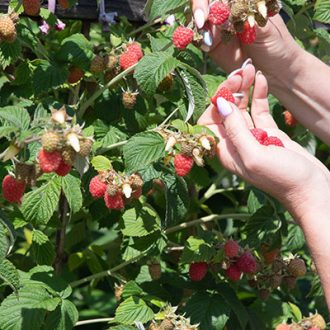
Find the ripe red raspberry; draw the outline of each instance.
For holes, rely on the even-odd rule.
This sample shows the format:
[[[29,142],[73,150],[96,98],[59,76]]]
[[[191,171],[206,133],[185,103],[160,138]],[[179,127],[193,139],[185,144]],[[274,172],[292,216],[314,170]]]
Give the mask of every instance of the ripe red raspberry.
[[[229,17],[230,13],[229,7],[225,4],[220,2],[215,2],[210,8],[209,12],[209,16],[208,18],[211,23],[215,25],[220,25],[227,21]]]
[[[174,158],[174,165],[176,173],[180,176],[184,176],[188,174],[192,168],[194,163],[194,161],[192,157],[186,156],[181,154],[177,154]]]
[[[119,58],[119,63],[122,70],[125,70],[137,63],[138,63],[138,58],[135,52],[131,52],[127,51],[127,52],[122,53]]]
[[[290,325],[282,323],[282,324],[277,325],[275,330],[289,330],[291,329]]]
[[[104,198],[106,206],[110,209],[116,210],[120,210],[124,208],[125,206],[123,197],[121,192],[118,192],[116,195],[112,196],[110,196],[107,192],[104,194]]]
[[[232,264],[234,265],[230,265],[228,269],[227,269],[225,273],[226,273],[227,277],[234,282],[238,281],[241,278],[242,272],[238,267],[236,264]]]
[[[239,244],[235,241],[233,240],[229,240],[225,243],[224,247],[224,251],[226,256],[230,258],[235,257],[237,256],[240,248]]]
[[[57,151],[49,152],[47,152],[43,149],[41,149],[38,155],[38,158],[41,170],[45,173],[48,173],[53,172],[57,170],[62,160],[61,153]]]
[[[283,112],[285,123],[287,126],[292,127],[296,126],[297,125],[297,121],[295,117],[292,114],[292,113],[286,110],[286,111]]]
[[[234,97],[232,93],[229,89],[225,87],[221,87],[215,94],[216,95],[212,96],[211,101],[213,104],[213,105],[217,106],[217,100],[220,96],[229,102],[234,103],[235,101]]]
[[[263,145],[267,146],[272,145],[282,147],[284,147],[284,145],[280,139],[274,136],[269,136],[264,140]]]
[[[251,132],[259,143],[262,144],[263,144],[265,140],[268,136],[267,132],[262,129],[258,128],[254,128],[249,130],[251,131]]]
[[[25,14],[29,16],[36,16],[39,14],[40,10],[40,4],[41,4],[40,0],[23,0],[23,2],[22,2]]]
[[[244,273],[255,273],[257,269],[257,264],[256,260],[253,255],[249,252],[245,252],[238,258],[237,263],[237,267]]]
[[[20,181],[16,179],[10,175],[6,175],[3,180],[2,183],[2,190],[3,196],[8,202],[13,203],[20,203],[26,186],[24,181]]]
[[[72,167],[71,165],[66,163],[62,160],[61,161],[58,167],[55,171],[55,173],[59,175],[60,176],[65,176],[71,171]]]
[[[191,264],[190,263],[189,271],[189,275],[191,280],[194,281],[201,281],[205,276],[208,270],[208,264],[205,262],[196,262]]]
[[[107,188],[107,184],[101,181],[98,175],[91,179],[89,186],[89,190],[91,194],[94,198],[99,198],[103,197],[105,193]]]
[[[251,44],[255,41],[256,37],[256,26],[251,27],[248,21],[245,21],[244,24],[244,28],[243,32],[238,32],[237,35],[241,42],[245,44]]]
[[[133,53],[135,53],[139,61],[143,56],[143,52],[141,46],[138,42],[133,42],[129,44],[128,43],[127,48],[128,52]]]
[[[77,67],[71,67],[69,71],[68,81],[70,84],[74,84],[77,83],[84,75],[84,71]]]
[[[193,40],[194,34],[193,30],[189,28],[183,26],[179,26],[174,32],[172,37],[172,41],[175,47],[181,50],[185,49]]]

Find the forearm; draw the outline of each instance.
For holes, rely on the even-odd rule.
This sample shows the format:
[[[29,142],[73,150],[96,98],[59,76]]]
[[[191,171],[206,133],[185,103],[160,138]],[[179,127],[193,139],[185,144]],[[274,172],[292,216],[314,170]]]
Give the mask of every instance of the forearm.
[[[272,73],[269,77],[270,89],[271,93],[277,97],[280,101],[296,118],[301,124],[312,131],[316,135],[326,143],[330,145],[330,108],[329,97],[330,75],[330,67],[312,55],[303,50],[299,50],[294,58],[292,56],[292,62],[288,64],[286,72],[279,70]]]

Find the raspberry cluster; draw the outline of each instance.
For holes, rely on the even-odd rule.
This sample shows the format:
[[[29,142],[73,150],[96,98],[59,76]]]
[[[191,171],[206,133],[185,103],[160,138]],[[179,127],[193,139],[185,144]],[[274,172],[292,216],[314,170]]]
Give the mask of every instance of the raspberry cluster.
[[[284,323],[277,325],[275,330],[325,330],[326,328],[326,323],[322,315],[321,315],[317,313],[313,314],[309,315],[311,316],[303,318],[300,322],[288,324]]]
[[[14,12],[10,14],[0,15],[0,41],[2,42],[12,43],[16,40],[17,34],[15,25],[18,19],[18,16]]]
[[[215,155],[216,141],[212,136],[205,133],[197,134],[191,134],[179,132],[174,132],[166,129],[162,129],[158,131],[164,138],[166,142],[165,151],[169,153],[169,157],[173,157],[173,161],[175,170],[178,176],[183,176],[188,175],[192,168],[195,163],[199,166],[204,166],[204,157],[212,157]]]
[[[137,199],[141,196],[143,183],[141,176],[139,174],[135,173],[129,176],[122,175],[113,170],[101,172],[96,176],[91,179],[89,186],[89,190],[91,194],[95,198],[104,198],[105,204],[107,208],[115,210],[120,210],[124,208],[126,203],[130,202],[133,199]]]

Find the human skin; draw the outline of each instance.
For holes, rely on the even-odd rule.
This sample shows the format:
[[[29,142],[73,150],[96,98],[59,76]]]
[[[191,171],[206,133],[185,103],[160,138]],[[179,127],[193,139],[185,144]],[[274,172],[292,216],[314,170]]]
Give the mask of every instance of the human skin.
[[[312,55],[302,49],[293,39],[280,15],[271,17],[264,28],[257,27],[257,37],[254,43],[250,45],[242,45],[238,39],[234,38],[227,44],[222,43],[220,37],[220,28],[212,26],[213,43],[211,47],[202,46],[203,50],[208,51],[213,60],[227,73],[240,66],[247,58],[251,58],[257,70],[261,70],[268,80],[270,92],[279,99],[283,106],[292,113],[297,120],[326,143],[330,145],[330,136],[329,132],[330,122],[330,104],[328,94],[328,89],[330,85],[330,67]],[[208,0],[191,0],[196,24],[201,28],[207,19],[208,11]]]
[[[211,129],[219,138],[219,143],[217,147],[217,155],[225,168],[277,199],[284,205],[304,231],[305,237],[322,283],[328,306],[330,306],[330,275],[329,271],[330,257],[330,242],[329,238],[330,228],[330,174],[326,167],[298,144],[293,141],[283,132],[279,130],[269,111],[267,96],[268,89],[266,77],[258,71],[255,77],[251,109],[251,116],[243,107],[245,100],[236,99],[236,105],[226,101],[222,98],[218,99],[218,109],[211,105],[200,118],[198,123]],[[219,87],[225,86],[233,92],[243,92],[247,94],[252,82],[251,75],[254,75],[254,67],[249,63],[241,74],[233,75]],[[285,147],[271,146],[264,146],[258,143],[249,130],[254,127],[263,128],[269,135],[280,137]]]

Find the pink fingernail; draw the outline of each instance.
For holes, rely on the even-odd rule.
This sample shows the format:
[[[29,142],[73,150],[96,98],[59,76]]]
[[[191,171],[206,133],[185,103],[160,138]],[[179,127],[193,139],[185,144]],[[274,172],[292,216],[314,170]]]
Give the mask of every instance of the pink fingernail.
[[[243,70],[248,64],[252,64],[252,60],[253,59],[249,58],[245,61],[244,61],[241,67]]]
[[[233,71],[228,75],[228,79],[234,76],[235,75],[239,75],[243,72],[243,68],[238,68],[240,69],[237,69]]]
[[[231,114],[232,112],[232,108],[229,102],[223,98],[222,97],[218,97],[220,98],[217,98],[217,107],[219,112],[221,116],[225,117]]]
[[[205,20],[205,16],[203,10],[199,8],[200,9],[197,9],[194,13],[194,17],[197,28],[200,29],[204,26]]]

